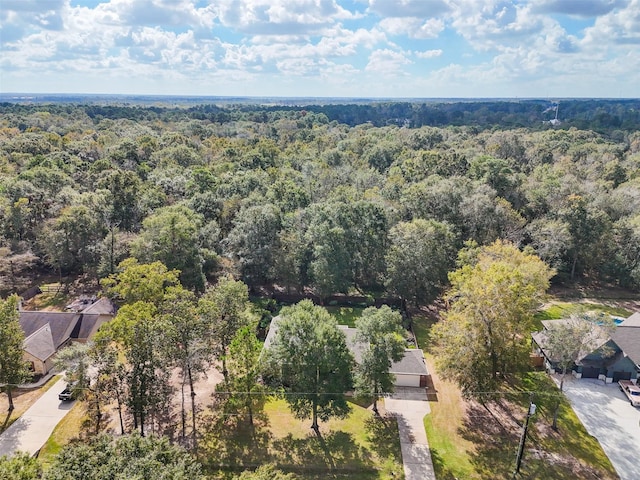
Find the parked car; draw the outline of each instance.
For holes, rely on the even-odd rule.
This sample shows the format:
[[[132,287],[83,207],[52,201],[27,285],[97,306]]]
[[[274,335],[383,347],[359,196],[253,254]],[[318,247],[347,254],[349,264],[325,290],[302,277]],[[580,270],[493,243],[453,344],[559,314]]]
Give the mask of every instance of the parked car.
[[[75,399],[77,395],[76,385],[74,384],[68,384],[63,391],[59,393],[58,397],[60,401],[66,401],[75,400]]]
[[[632,406],[640,406],[640,386],[633,383],[629,380],[621,380],[618,382],[620,389],[626,394]]]

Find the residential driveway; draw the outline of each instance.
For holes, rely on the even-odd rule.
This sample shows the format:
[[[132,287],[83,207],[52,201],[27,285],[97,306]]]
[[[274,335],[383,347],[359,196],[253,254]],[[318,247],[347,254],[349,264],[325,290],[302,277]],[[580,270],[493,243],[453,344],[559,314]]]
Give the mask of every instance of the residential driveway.
[[[36,453],[45,443],[58,423],[68,412],[75,402],[62,402],[58,399],[58,395],[66,386],[66,382],[62,378],[46,392],[17,420],[4,432],[0,436],[0,456],[5,455],[9,456],[19,451],[25,451],[32,455]]]
[[[429,403],[425,401],[393,398],[385,398],[384,402],[386,411],[397,418],[405,477],[405,480],[436,480],[423,421],[425,415],[430,413]]]
[[[565,381],[564,390],[572,405],[574,410],[590,434],[597,438],[622,480],[637,480],[640,476],[639,464],[640,454],[640,409],[632,406],[625,395],[620,391],[617,384],[604,385],[602,381],[572,378]]]

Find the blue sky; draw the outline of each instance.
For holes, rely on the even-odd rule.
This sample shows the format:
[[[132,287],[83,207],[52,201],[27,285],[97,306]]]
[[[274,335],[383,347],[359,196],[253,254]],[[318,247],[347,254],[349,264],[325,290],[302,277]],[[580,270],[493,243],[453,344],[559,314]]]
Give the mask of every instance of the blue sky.
[[[396,97],[640,97],[640,0],[2,0],[0,7],[0,92],[152,94],[234,96]]]

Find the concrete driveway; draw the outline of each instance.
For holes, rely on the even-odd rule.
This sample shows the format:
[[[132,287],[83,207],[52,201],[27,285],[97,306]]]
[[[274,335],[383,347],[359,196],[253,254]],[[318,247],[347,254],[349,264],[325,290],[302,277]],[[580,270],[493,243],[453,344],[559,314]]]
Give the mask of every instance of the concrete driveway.
[[[396,417],[398,424],[405,480],[435,480],[435,475],[423,421],[425,415],[431,412],[427,401],[392,398],[385,398],[384,402],[387,413]]]
[[[640,476],[640,409],[632,406],[616,384],[605,385],[602,381],[587,379],[571,379],[565,381],[564,392],[569,399],[576,413],[590,434],[596,437],[622,480],[637,480]]]
[[[0,456],[5,455],[9,456],[19,451],[27,452],[31,455],[35,454],[45,443],[58,423],[68,412],[75,402],[62,402],[58,399],[58,395],[66,386],[66,382],[62,378],[46,392],[17,420],[4,432],[0,436]]]

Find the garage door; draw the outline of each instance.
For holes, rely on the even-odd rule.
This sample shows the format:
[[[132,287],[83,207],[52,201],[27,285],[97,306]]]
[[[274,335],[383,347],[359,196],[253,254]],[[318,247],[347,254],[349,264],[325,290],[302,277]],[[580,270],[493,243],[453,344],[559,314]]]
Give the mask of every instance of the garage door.
[[[630,380],[631,378],[631,372],[627,372],[615,371],[617,372],[613,372],[613,382],[617,382],[620,380]]]
[[[598,378],[600,371],[600,369],[595,367],[582,367],[582,378]]]
[[[404,387],[420,387],[420,376],[418,375],[400,374],[396,374],[396,381],[394,385]]]

